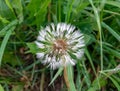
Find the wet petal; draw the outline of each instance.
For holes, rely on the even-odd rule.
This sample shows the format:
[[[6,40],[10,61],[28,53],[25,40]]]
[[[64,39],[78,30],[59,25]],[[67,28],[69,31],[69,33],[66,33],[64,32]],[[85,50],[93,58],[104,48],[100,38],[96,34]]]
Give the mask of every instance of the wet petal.
[[[66,63],[67,64],[75,65],[75,62],[71,59],[69,55],[65,55]]]
[[[40,43],[37,41],[35,41],[35,42],[39,49],[40,48],[44,48],[44,44]]]
[[[39,59],[44,57],[44,53],[36,53],[36,57]]]

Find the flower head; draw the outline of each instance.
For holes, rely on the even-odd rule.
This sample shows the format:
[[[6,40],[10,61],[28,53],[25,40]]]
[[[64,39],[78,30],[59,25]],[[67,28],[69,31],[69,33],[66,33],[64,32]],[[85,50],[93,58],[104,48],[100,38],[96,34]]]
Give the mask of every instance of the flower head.
[[[76,27],[70,24],[63,23],[59,23],[56,25],[54,25],[53,23],[48,26],[47,26],[39,32],[39,34],[37,38],[37,41],[35,41],[36,45],[38,46],[41,51],[38,53],[36,53],[36,55],[38,59],[42,59],[42,63],[44,64],[48,64],[52,69],[60,68],[58,67],[69,65],[67,64],[75,65],[76,61],[75,58],[80,59],[82,56],[84,52],[84,48],[83,47],[85,46],[84,41],[84,37],[82,33],[81,33],[79,29],[76,29]]]

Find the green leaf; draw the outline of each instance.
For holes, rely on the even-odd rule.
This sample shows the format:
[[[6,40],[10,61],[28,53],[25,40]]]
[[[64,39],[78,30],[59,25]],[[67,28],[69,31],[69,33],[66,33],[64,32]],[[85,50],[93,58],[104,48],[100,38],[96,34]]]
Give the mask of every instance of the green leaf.
[[[0,21],[2,21],[4,23],[9,23],[9,21],[5,18],[3,18],[0,14]]]
[[[6,46],[9,38],[12,33],[12,32],[15,28],[15,26],[14,26],[10,28],[9,31],[8,30],[2,42],[0,49],[0,64],[1,66],[2,59],[4,52]]]
[[[13,13],[14,11],[11,4],[9,0],[5,0],[5,1],[7,5],[10,9]]]
[[[0,91],[4,91],[4,90],[1,84],[0,85]]]
[[[103,70],[103,49],[102,45],[103,47],[102,42],[102,32],[101,25],[100,16],[99,12],[93,3],[93,2],[94,1],[90,0],[89,1],[93,9],[94,13],[94,14],[98,28],[99,33],[99,37],[100,39],[99,38],[100,44],[100,54],[101,66],[101,70]]]
[[[23,17],[24,19],[23,14],[23,9],[22,5],[21,0],[12,0],[11,5],[12,3],[12,6],[15,10],[16,15],[17,13],[17,18],[19,19],[19,23],[23,22]]]
[[[107,4],[118,7],[119,9],[120,7],[120,2],[116,1],[109,0],[105,2],[107,3],[105,4]]]
[[[17,25],[18,24],[18,20],[14,20],[12,21],[0,31],[0,37],[5,35],[7,32],[7,30],[13,26]]]
[[[113,77],[108,75],[109,74],[107,74],[103,72],[101,73],[103,74],[111,80],[116,87],[117,87],[118,91],[120,91],[120,85],[119,85],[118,81],[113,78],[114,76]]]
[[[118,82],[114,79],[111,77],[109,77],[110,79],[116,87],[117,87],[118,91],[120,91],[120,86]]]
[[[92,58],[89,51],[88,50],[87,48],[85,51],[85,53],[90,63],[92,68],[95,75],[97,74],[95,70],[95,66],[94,66]]]
[[[76,18],[76,20],[81,17],[80,14],[89,4],[90,3],[84,0],[74,0],[73,6],[72,9],[70,21],[74,21]],[[75,23],[77,23],[76,21]]]
[[[35,54],[37,53],[39,49],[35,43],[27,43],[27,45],[30,50],[26,52],[29,52]]]
[[[65,22],[69,22],[70,20],[70,18],[73,6],[74,0],[67,0],[67,6],[65,6],[66,11],[64,11],[65,15],[66,15],[65,18]]]
[[[111,27],[109,27],[106,23],[102,22],[102,26],[108,30],[120,43],[120,35],[114,31]]]
[[[91,34],[87,35],[89,34],[84,34],[85,44],[88,45],[92,44],[96,39],[95,38],[92,34],[90,35]]]
[[[15,19],[16,17],[14,13],[14,11],[13,13],[9,7],[8,5],[7,7],[5,0],[0,0],[0,16],[5,18],[8,19]],[[20,0],[15,0],[18,1]]]
[[[38,29],[39,29],[41,24],[45,21],[47,12],[47,8],[51,1],[52,0],[43,0],[45,1],[41,0],[31,0],[27,7],[27,9],[30,13],[29,14],[29,20],[33,22],[30,23],[33,25],[37,25]]]
[[[49,84],[50,86],[52,84],[61,73],[63,71],[63,67],[59,68],[59,69],[55,75],[52,80]]]
[[[120,58],[120,52],[111,48],[104,45],[105,46],[103,46],[105,50],[103,50],[110,54],[118,58]]]
[[[38,46],[34,43],[27,43],[27,45],[30,50],[26,52],[29,53],[29,52],[35,54],[39,52],[44,52],[48,49],[44,48],[38,48]]]
[[[98,91],[99,89],[98,81],[99,79],[100,89],[103,85],[104,87],[107,83],[107,79],[106,81],[105,78],[101,76],[97,78],[93,81],[93,82],[91,86],[87,91]]]

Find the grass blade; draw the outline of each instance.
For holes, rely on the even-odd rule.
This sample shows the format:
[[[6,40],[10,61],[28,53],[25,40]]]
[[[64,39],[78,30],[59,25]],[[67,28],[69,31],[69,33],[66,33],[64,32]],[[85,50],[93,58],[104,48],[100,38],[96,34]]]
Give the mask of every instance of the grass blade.
[[[18,20],[13,20],[13,21],[0,31],[0,36],[1,36],[5,35],[7,30],[18,23]]]
[[[107,4],[118,7],[119,9],[120,7],[120,2],[109,0],[107,0],[106,4]]]
[[[13,28],[10,28],[9,32],[8,30],[2,42],[0,49],[0,64],[1,66],[2,59],[4,52],[6,46],[9,38],[12,33],[12,32],[15,28],[16,27],[11,27]]]
[[[120,52],[110,48],[111,47],[104,46],[105,51],[104,49],[104,51],[118,58],[120,58]]]
[[[120,85],[119,84],[114,78],[103,72],[102,73],[102,74],[109,78],[113,83],[116,87],[117,89],[117,91],[120,91]]]
[[[13,13],[14,11],[11,4],[9,0],[5,0],[5,1],[7,5],[10,9]]]
[[[65,20],[66,22],[69,22],[70,19],[70,16],[72,11],[73,2],[74,2],[74,0],[68,0],[67,9],[68,11],[66,12],[66,17],[65,17]],[[68,13],[67,13],[68,12]]]
[[[108,30],[120,43],[120,35],[116,33],[113,29],[106,24],[107,23],[102,22],[102,26]]]
[[[62,66],[57,72],[52,80],[49,85],[51,85],[55,80],[61,73],[63,70]]]
[[[101,66],[101,70],[103,70],[103,53],[102,40],[102,34],[101,25],[99,13],[97,9],[94,5],[92,0],[89,0],[90,4],[91,3],[95,16],[95,17],[98,27],[100,40],[100,52]]]

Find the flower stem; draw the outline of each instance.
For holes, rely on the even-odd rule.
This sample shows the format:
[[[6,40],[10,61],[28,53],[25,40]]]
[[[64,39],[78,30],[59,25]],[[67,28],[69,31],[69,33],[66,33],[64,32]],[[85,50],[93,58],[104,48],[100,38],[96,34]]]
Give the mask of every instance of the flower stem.
[[[42,72],[40,84],[40,91],[45,91],[43,90],[44,88],[44,84],[45,78],[45,74],[46,73]]]
[[[70,89],[70,84],[68,78],[66,66],[64,68],[64,77],[65,83],[68,89]]]

